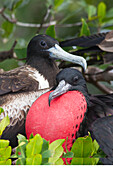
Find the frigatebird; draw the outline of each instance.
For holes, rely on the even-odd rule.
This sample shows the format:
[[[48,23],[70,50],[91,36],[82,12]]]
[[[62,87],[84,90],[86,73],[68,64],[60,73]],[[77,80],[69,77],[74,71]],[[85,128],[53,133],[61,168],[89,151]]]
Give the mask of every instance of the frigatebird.
[[[105,164],[113,164],[113,94],[103,95],[95,95],[89,94],[87,88],[85,80],[81,73],[77,70],[72,68],[66,68],[57,74],[56,79],[57,84],[56,85],[53,89],[55,90],[49,94],[49,106],[51,102],[51,101],[59,96],[61,96],[69,91],[73,91],[80,92],[81,94],[81,100],[80,98],[78,99],[82,101],[81,102],[76,98],[74,102],[73,101],[73,105],[77,105],[78,102],[85,106],[85,103],[87,103],[87,110],[85,114],[84,112],[84,117],[82,123],[81,120],[81,115],[83,116],[82,112],[83,108],[79,109],[79,113],[75,113],[75,114],[79,114],[78,118],[78,122],[77,126],[81,125],[80,126],[79,129],[75,129],[76,137],[83,136],[88,134],[88,131],[90,131],[93,139],[96,139],[99,144],[101,148],[107,156],[106,158],[100,158],[104,165]],[[70,105],[71,101],[71,97],[69,102],[68,100],[68,105]],[[58,106],[58,98],[55,102]],[[83,100],[83,95],[85,98],[85,100]],[[77,94],[72,94],[75,95]]]
[[[39,96],[47,91],[53,86],[55,85],[55,79],[56,75],[59,71],[59,70],[54,60],[55,59],[61,59],[67,61],[68,61],[81,65],[84,69],[85,71],[87,65],[85,59],[82,57],[73,55],[66,52],[60,47],[58,41],[51,37],[46,35],[38,35],[34,37],[33,37],[29,43],[27,49],[27,58],[26,63],[25,65],[10,71],[0,73],[0,105],[4,110],[4,111],[0,116],[0,122],[8,113],[8,115],[10,119],[10,125],[6,128],[1,137],[5,139],[9,139],[11,143],[10,143],[13,148],[17,143],[16,136],[19,132],[20,133],[25,135],[25,126],[24,128],[25,120],[26,116],[29,109],[32,104]]]

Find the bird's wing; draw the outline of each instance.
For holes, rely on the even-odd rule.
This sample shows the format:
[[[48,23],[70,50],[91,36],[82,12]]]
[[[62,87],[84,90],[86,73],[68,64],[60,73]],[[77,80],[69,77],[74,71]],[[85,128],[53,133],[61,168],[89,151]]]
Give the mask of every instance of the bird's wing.
[[[105,116],[107,117],[100,118],[93,122],[91,126],[92,130],[93,137],[96,139],[99,144],[101,148],[105,153],[107,156],[112,157],[113,157],[113,116]]]
[[[112,165],[113,163],[113,116],[109,116],[101,118],[98,119],[94,122],[93,123],[91,127],[92,131],[91,133],[92,133],[93,138],[95,138],[99,144],[101,148],[107,156],[107,158],[101,158],[101,160],[103,164],[107,164],[108,166],[108,164]]]
[[[1,106],[4,110],[4,111],[0,116],[0,122],[8,113],[9,119],[10,117],[10,122],[9,126],[5,129],[1,137],[2,139],[6,139],[10,140],[10,145],[13,147],[17,146],[17,139],[16,137],[19,133],[25,135],[25,122],[26,116],[31,106],[35,100],[43,94],[50,90],[51,89],[47,88],[41,90],[28,92],[16,93],[12,95],[13,94],[9,94],[1,96],[1,100],[3,101]]]
[[[93,139],[96,139],[99,144],[101,148],[105,153],[108,157],[109,158],[102,158],[101,160],[103,164],[113,164],[113,94],[109,94],[107,95],[91,95],[90,97],[90,101],[87,112],[86,111],[85,117],[82,124],[81,124],[79,132],[77,137],[87,135],[87,134],[89,130],[91,134]]]
[[[87,135],[88,131],[89,131],[93,130],[91,128],[92,123],[96,120],[100,118],[108,116],[113,115],[113,94],[109,94],[107,95],[90,95],[90,102],[88,106],[87,113],[86,111],[85,117],[80,127],[80,129],[78,133],[78,137],[81,136]]]
[[[23,110],[20,110],[20,112],[19,116],[16,117],[16,115],[13,119],[11,118],[10,117],[10,121],[12,124],[6,127],[6,128],[3,132],[2,136],[0,137],[3,139],[9,140],[10,142],[10,146],[11,144],[12,148],[16,147],[18,144],[17,139],[17,135],[20,134],[25,135],[25,118],[27,113]],[[27,109],[29,110],[30,106],[29,105]]]
[[[0,76],[0,95],[2,95],[12,92],[12,93],[15,92],[30,90],[35,89],[33,90],[38,89],[38,81],[34,80],[31,75],[32,73],[29,74],[28,68],[25,66],[24,66],[13,70],[1,73]]]
[[[100,34],[96,34],[88,36],[83,36],[76,38],[71,39],[60,42],[60,46],[63,47],[75,46],[86,47],[91,47],[96,46],[96,45],[101,43],[105,38],[107,34],[108,33],[98,33]]]
[[[108,33],[103,41],[99,44],[98,45],[99,48],[104,51],[109,52],[113,52],[113,31],[112,31]]]

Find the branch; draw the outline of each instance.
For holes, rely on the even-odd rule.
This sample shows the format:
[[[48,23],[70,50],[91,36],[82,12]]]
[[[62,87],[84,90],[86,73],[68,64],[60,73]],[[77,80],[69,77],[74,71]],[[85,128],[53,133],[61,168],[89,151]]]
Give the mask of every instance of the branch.
[[[47,19],[50,13],[50,11],[51,5],[50,8],[48,8],[47,12],[41,24],[29,23],[24,23],[19,21],[13,16],[11,17],[13,18],[11,18],[4,13],[5,9],[6,8],[1,8],[0,11],[1,16],[6,20],[11,23],[16,24],[18,26],[24,27],[39,28],[41,27],[46,28],[51,25],[55,25],[57,27],[72,27],[81,26],[82,24],[82,22],[75,23],[69,24],[57,24],[57,21],[51,21],[48,23],[44,23]],[[85,22],[89,22],[93,20],[88,20]],[[95,19],[97,19],[96,17]]]
[[[0,52],[0,62],[4,61],[6,59],[15,58],[14,53],[14,49],[17,43],[17,41],[15,40],[10,50],[6,51],[4,51]]]
[[[46,13],[43,19],[42,20],[41,24],[40,22],[40,27],[38,28],[37,33],[39,33],[41,29],[43,26],[43,25],[46,21],[49,16],[49,15],[51,11],[52,6],[50,5],[48,8]]]
[[[113,66],[107,67],[103,72],[103,70],[96,67],[95,67],[91,66],[93,67],[88,67],[87,73],[84,75],[88,76],[87,79],[92,79],[97,82],[98,81],[102,81],[110,83],[111,80],[112,82],[113,78]]]
[[[107,87],[101,83],[97,82],[93,81],[95,82],[92,82],[95,86],[103,92],[107,94],[109,94],[113,93],[113,90],[108,87]]]
[[[109,67],[106,69],[104,71],[96,67],[89,67],[86,74],[85,73],[85,77],[87,81],[88,82],[89,82],[93,84],[98,88],[105,93],[109,93],[107,94],[113,93],[113,90],[101,83],[98,81],[101,81],[111,83],[109,82],[113,80],[113,71],[110,70],[113,70],[113,67],[109,68]]]
[[[18,26],[25,27],[33,27],[31,28],[35,27],[33,28],[39,28],[40,26],[40,24],[26,23],[21,22],[17,21],[15,24]],[[51,25],[55,25],[56,23],[56,21],[50,21],[52,22],[43,24],[43,27],[47,27]]]
[[[0,13],[3,18],[7,21],[11,23],[16,23],[17,22],[16,19],[9,18],[9,16],[4,13],[5,9],[6,8],[2,8],[1,10],[0,8]]]

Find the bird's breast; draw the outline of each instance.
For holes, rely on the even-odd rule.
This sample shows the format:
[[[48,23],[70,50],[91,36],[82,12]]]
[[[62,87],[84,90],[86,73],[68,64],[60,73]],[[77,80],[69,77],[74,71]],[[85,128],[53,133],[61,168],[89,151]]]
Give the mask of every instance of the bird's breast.
[[[73,140],[76,138],[76,133],[79,129],[81,122],[83,121],[84,115],[87,109],[87,103],[82,93],[78,91],[70,91],[52,100],[51,103],[50,108],[48,104],[48,99],[50,92],[47,93],[38,98],[33,104],[28,113],[26,120],[26,132],[28,139],[31,133],[35,134],[34,135],[38,133],[44,138],[49,141],[52,142],[57,139],[66,139],[68,136],[68,147],[69,149],[72,145]]]
[[[34,68],[28,67],[27,68],[29,72],[29,76],[30,76],[38,82],[39,86],[38,85],[39,90],[42,89],[49,88],[49,83],[47,79],[38,71]]]
[[[14,94],[11,94],[7,95],[7,102],[5,103],[1,106],[4,110],[4,111],[0,116],[0,120],[2,120],[8,113],[8,115],[10,119],[10,126],[14,126],[14,125],[18,119],[20,122],[23,118],[24,120],[26,116],[29,109],[35,100],[44,93],[48,91],[50,89],[42,89],[44,90],[39,90],[35,92],[26,92]]]

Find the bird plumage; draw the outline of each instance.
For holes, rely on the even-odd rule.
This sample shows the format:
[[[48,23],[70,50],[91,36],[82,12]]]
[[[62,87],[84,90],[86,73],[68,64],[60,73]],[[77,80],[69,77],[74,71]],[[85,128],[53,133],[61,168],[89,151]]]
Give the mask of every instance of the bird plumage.
[[[105,38],[108,33],[108,32],[104,33],[100,33],[87,36],[83,36],[79,37],[66,40],[60,42],[60,46],[63,47],[75,46],[86,47],[92,47],[97,45],[101,43]]]
[[[28,111],[32,104],[39,96],[48,91],[51,87],[55,85],[56,79],[55,80],[56,75],[59,71],[59,70],[54,60],[56,58],[74,62],[81,65],[85,70],[87,65],[85,59],[79,56],[75,56],[63,51],[64,50],[59,47],[58,42],[58,41],[51,37],[46,35],[38,35],[34,37],[33,37],[29,43],[27,49],[27,57],[26,64],[23,66],[10,71],[0,73],[0,105],[4,110],[4,114],[3,112],[0,116],[0,121],[1,121],[7,113],[10,119],[10,124],[3,133],[1,137],[1,138],[10,139],[12,147],[16,145],[16,135],[19,133],[25,134],[25,119]]]
[[[84,118],[81,124],[79,129],[76,133],[76,138],[78,137],[87,135],[89,130],[91,132],[92,138],[97,140],[99,144],[103,151],[107,154],[108,158],[102,159],[102,162],[105,164],[113,164],[113,160],[111,159],[113,154],[113,143],[112,145],[113,137],[113,94],[103,95],[95,95],[89,94],[87,89],[85,80],[82,75],[78,70],[70,68],[67,68],[58,73],[56,78],[57,84],[54,91],[50,93],[49,98],[49,103],[55,98],[61,95],[66,92],[74,90],[76,91],[76,90],[82,93],[86,100],[87,104],[87,110],[84,116]],[[63,86],[60,88],[59,89],[60,83],[63,81],[65,81],[64,86]],[[70,84],[71,85],[67,87],[69,88],[66,88],[66,84]],[[75,105],[77,101],[77,99],[76,98]],[[68,102],[71,102],[71,98],[70,101]]]
[[[109,31],[111,32],[105,32],[91,35],[87,36],[83,36],[75,38],[70,39],[60,42],[60,45],[63,47],[74,46],[78,46],[83,48],[84,49],[79,49],[75,51],[71,52],[74,54],[78,55],[82,55],[86,54],[91,55],[91,58],[89,62],[88,60],[88,64],[91,64],[100,63],[96,57],[97,57],[99,53],[100,55],[100,59],[102,64],[103,62],[106,63],[111,62],[113,61],[112,57],[113,49],[113,31]]]

